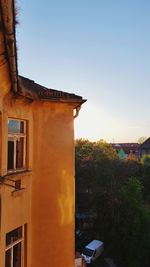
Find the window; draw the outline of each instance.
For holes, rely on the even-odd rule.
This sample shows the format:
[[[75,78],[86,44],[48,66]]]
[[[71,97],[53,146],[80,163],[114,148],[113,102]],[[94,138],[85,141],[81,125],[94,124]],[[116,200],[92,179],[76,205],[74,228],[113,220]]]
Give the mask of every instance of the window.
[[[8,171],[15,171],[20,170],[25,168],[26,149],[26,121],[21,120],[9,119],[8,120]]]
[[[6,241],[5,258],[5,267],[23,267],[24,265],[25,260],[24,255],[25,255],[24,250],[24,241],[25,243],[24,236],[24,230],[26,230],[26,228],[21,226],[22,227],[17,228],[10,232],[6,234]]]

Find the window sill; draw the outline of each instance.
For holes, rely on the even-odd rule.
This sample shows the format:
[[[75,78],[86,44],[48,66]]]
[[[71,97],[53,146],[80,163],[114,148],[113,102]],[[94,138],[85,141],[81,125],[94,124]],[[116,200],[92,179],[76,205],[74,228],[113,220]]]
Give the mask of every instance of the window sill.
[[[18,176],[16,177],[22,176],[20,177],[30,175],[32,174],[32,170],[21,170],[19,171],[12,172],[14,171],[10,172],[9,171],[5,177],[7,178],[8,176],[8,178],[11,177],[12,178]]]

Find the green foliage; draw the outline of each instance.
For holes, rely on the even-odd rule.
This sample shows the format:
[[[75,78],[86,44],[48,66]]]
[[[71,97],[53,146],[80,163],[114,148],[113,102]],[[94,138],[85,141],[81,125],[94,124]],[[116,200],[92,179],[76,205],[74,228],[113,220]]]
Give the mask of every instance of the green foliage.
[[[133,177],[132,176],[122,188],[121,190],[121,194],[122,198],[127,201],[129,205],[131,204],[132,206],[137,204],[141,199],[141,195],[143,187],[140,182],[135,178]]]
[[[141,159],[142,167],[143,168],[142,171],[142,177],[141,181],[142,181],[144,187],[143,192],[144,199],[146,203],[150,208],[150,156],[148,155],[143,155]]]
[[[118,216],[118,218],[115,229],[115,236],[118,238],[114,240],[116,252],[118,253],[117,257],[123,261],[125,266],[132,267],[137,267],[144,266],[148,260],[148,252],[150,248],[150,211],[143,205],[142,198],[142,191],[143,187],[139,181],[133,177],[128,180],[128,181],[122,188],[119,195]]]
[[[86,211],[84,210],[90,211],[91,210],[97,213],[97,218],[95,222],[93,231],[97,233],[100,239],[104,241],[105,245],[105,252],[114,257],[121,262],[121,266],[130,267],[145,267],[147,263],[150,267],[150,260],[149,256],[150,246],[150,168],[150,157],[144,157],[141,162],[132,159],[123,161],[119,159],[117,154],[110,144],[108,144],[104,141],[92,142],[82,139],[76,141],[75,151],[76,163],[76,209]]]
[[[102,192],[103,193],[105,191],[104,186],[108,188],[109,186],[110,188],[110,176],[112,179],[114,170],[114,166],[113,162],[117,160],[118,156],[116,152],[112,147],[111,145],[103,141],[93,142],[91,142],[87,140],[80,139],[76,141],[75,152],[76,161],[75,165],[76,169],[76,194],[78,194],[78,191],[84,191],[84,190],[93,192],[92,196],[88,196],[86,203],[92,207],[94,204],[93,199],[98,192]],[[82,205],[82,200],[80,204],[80,200],[81,199],[77,198],[75,199],[79,202],[76,203],[77,206]]]
[[[141,159],[141,163],[145,166],[150,166],[150,155],[143,155]]]

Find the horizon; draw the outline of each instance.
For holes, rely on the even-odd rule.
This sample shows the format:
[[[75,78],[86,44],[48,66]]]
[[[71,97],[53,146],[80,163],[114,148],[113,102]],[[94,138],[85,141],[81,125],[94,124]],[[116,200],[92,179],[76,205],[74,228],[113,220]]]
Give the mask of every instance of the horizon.
[[[139,139],[142,137],[144,137],[146,141],[149,137],[148,135],[148,137],[144,136],[140,136],[138,140],[134,141],[128,140],[126,143],[126,140],[122,140],[121,138],[119,142],[114,139],[112,140],[108,140],[100,138],[101,139],[92,139],[84,137],[79,137],[75,138],[75,141],[80,139],[85,140],[87,140],[91,142],[100,142],[98,141],[103,142],[105,142],[109,144],[137,144],[141,145],[139,144],[143,144],[141,143],[139,143]],[[145,141],[142,142],[144,143]]]

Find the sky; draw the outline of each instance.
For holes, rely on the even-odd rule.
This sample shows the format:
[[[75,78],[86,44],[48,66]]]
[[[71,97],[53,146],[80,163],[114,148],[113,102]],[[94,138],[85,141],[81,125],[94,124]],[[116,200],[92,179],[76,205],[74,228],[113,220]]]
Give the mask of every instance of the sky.
[[[49,88],[53,88],[80,95],[88,101],[83,105],[78,118],[75,121],[75,138],[87,138],[92,141],[102,139],[108,142],[136,142],[142,136],[150,137],[150,39],[150,0],[144,0],[58,0],[53,1],[49,0],[39,1],[35,0],[18,0],[18,16],[19,24],[17,27],[17,36],[18,62],[19,74],[34,80],[38,83]]]

